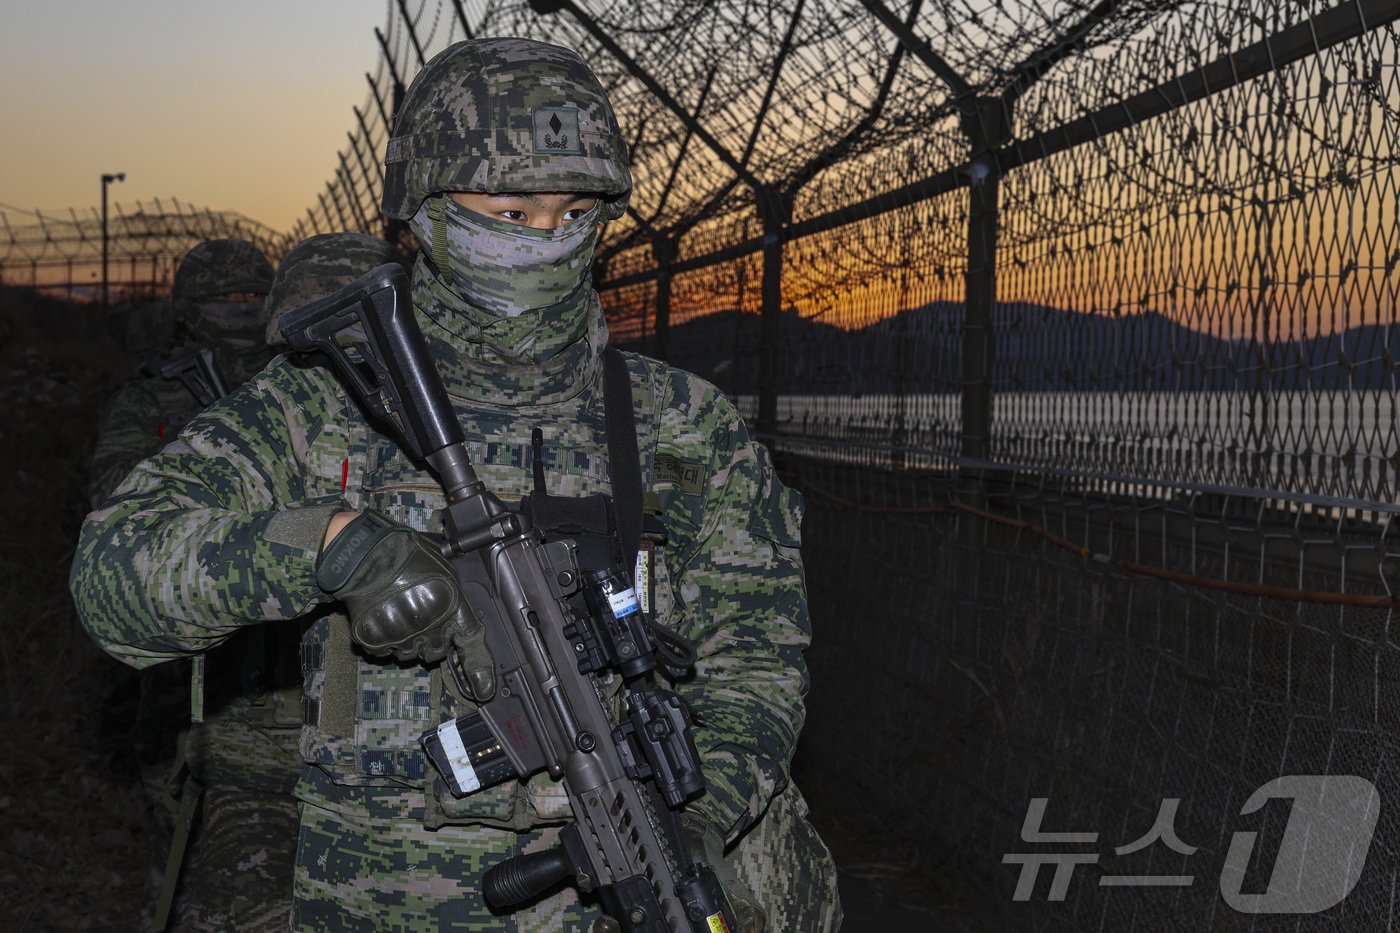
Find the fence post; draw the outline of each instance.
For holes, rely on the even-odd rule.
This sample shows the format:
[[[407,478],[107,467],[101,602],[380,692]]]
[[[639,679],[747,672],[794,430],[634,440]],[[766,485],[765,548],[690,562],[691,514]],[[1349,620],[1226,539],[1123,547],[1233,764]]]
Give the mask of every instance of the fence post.
[[[384,104],[384,96],[368,71],[365,71],[364,80],[370,82],[370,93],[379,112],[379,122],[384,123],[384,143],[386,148],[393,136],[393,118]],[[407,232],[408,225],[401,220],[395,220],[381,209],[378,216],[384,223],[384,238],[398,248],[400,235]],[[385,174],[384,160],[377,155],[379,163],[379,200],[384,203]],[[370,146],[370,130],[364,128],[364,118],[360,118],[360,126],[364,131],[365,146]],[[392,103],[398,113],[399,93],[396,89]],[[395,78],[395,88],[399,88],[398,78]],[[394,70],[392,61],[389,65],[389,70]],[[356,110],[356,116],[361,114]]]
[[[375,33],[388,66],[393,83],[389,108],[386,107],[377,83],[366,72],[378,110],[386,128],[386,148],[389,140],[393,137],[394,125],[406,88],[399,74],[398,68],[382,32],[376,28]],[[407,234],[409,229],[405,221],[384,217],[384,239],[392,244],[398,245]]]
[[[777,431],[777,400],[779,379],[782,303],[782,279],[785,233],[791,215],[792,201],[790,196],[773,186],[763,185],[756,190],[756,200],[763,227],[762,271],[759,378],[756,431],[770,446]]]
[[[654,343],[650,350],[658,359],[667,360],[669,352],[669,322],[671,306],[672,282],[672,266],[677,254],[676,245],[673,238],[656,230],[651,237],[651,248],[657,272],[654,324]]]
[[[392,120],[385,105],[382,93],[374,78],[366,71],[365,76],[370,88],[372,97],[375,102],[377,110],[386,131],[386,136],[392,136]]]
[[[473,33],[470,27],[465,13],[460,0],[452,0],[452,4],[455,10],[458,20],[462,27],[466,39],[470,39],[474,38]]]
[[[999,216],[999,169],[994,153],[1010,135],[1005,103],[999,98],[978,97],[963,114],[963,129],[973,147],[967,170],[969,174],[969,210],[962,353],[962,382],[960,455],[963,493],[980,502],[983,493],[984,469],[966,462],[987,460],[991,453],[993,393],[992,386],[995,357],[996,256]]]
[[[397,5],[418,60],[420,69],[425,63],[424,50],[416,34],[415,26],[409,14],[405,0],[398,0]]]
[[[323,212],[327,218],[328,224],[334,232],[348,231],[350,227],[339,201],[339,188],[327,186],[331,195],[330,202],[335,208],[336,213],[333,217],[327,205],[327,200],[324,193],[318,195],[322,205]],[[339,217],[339,228],[336,227],[336,217]]]
[[[351,132],[347,131],[347,138],[349,139],[366,184],[367,189],[373,194],[376,178],[380,186],[381,196],[384,178],[383,162],[379,162],[373,150],[368,130],[364,126],[364,119],[360,116],[360,124],[364,138],[363,147],[370,149],[370,156],[367,161],[362,152],[360,139]],[[374,172],[370,171],[370,165],[376,165],[378,169]],[[357,116],[359,116],[358,108],[355,108]]]
[[[340,164],[339,176],[347,193],[353,215],[359,225],[359,232],[367,232],[371,229],[369,221],[364,211],[358,187],[355,183],[345,156],[344,151],[337,152]]]
[[[909,268],[911,264],[909,246],[906,242],[904,263],[900,273],[900,300],[898,306],[904,310],[896,316],[895,407],[891,436],[891,469],[902,472],[908,464],[907,448],[908,444],[907,411],[909,396],[908,378],[909,336],[911,312],[909,305]]]

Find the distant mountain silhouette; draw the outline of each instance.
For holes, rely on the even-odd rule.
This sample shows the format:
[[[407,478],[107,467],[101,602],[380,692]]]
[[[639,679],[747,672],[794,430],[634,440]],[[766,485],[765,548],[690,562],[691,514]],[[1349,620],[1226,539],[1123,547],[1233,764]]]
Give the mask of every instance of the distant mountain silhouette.
[[[1400,386],[1400,326],[1362,325],[1328,336],[1265,344],[1250,340],[1227,340],[1190,329],[1156,312],[1125,314],[1071,312],[1034,303],[1007,303],[995,307],[996,352],[995,385],[997,391],[1146,391],[1352,389],[1393,391]],[[784,394],[956,393],[961,388],[962,304],[936,301],[851,331],[788,311],[781,316],[780,385]],[[670,331],[670,358],[675,364],[710,379],[732,394],[752,393],[757,390],[760,317],[753,313],[722,311],[675,326]],[[638,341],[627,349],[645,349]]]

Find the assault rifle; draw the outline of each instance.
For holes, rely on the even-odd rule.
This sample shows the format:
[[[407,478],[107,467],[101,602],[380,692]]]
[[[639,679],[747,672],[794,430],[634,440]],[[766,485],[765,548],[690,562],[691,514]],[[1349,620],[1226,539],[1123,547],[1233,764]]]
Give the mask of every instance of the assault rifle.
[[[633,933],[721,933],[738,930],[734,915],[712,867],[691,854],[677,810],[705,789],[687,707],[677,695],[653,683],[656,647],[641,617],[628,575],[618,566],[581,574],[573,541],[546,538],[524,514],[512,513],[478,480],[464,445],[464,436],[413,315],[406,275],[397,264],[382,266],[329,296],[286,314],[279,328],[293,351],[323,351],[369,413],[386,423],[412,457],[429,465],[447,493],[442,550],[452,563],[463,597],[483,621],[496,667],[497,690],[477,710],[424,734],[420,743],[455,795],[462,796],[513,777],[525,779],[543,770],[565,784],[575,821],[561,829],[558,849],[516,857],[486,872],[482,887],[489,905],[501,909],[517,906],[569,878],[583,892],[597,891],[605,913],[594,930]],[[617,722],[599,679],[611,671],[623,677],[623,718]],[[465,696],[460,659],[450,656],[445,663]]]

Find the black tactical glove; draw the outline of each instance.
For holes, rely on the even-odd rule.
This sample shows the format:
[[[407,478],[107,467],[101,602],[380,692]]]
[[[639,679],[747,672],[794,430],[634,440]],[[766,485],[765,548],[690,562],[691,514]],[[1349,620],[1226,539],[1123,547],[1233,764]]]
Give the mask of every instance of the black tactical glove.
[[[324,591],[346,602],[353,640],[372,655],[433,664],[444,660],[452,649],[475,699],[482,702],[494,694],[494,664],[485,640],[485,629],[461,594],[450,565],[429,538],[376,512],[366,511],[348,523],[318,557],[316,582]]]
[[[738,926],[736,933],[764,933],[766,926],[766,917],[757,900],[723,857],[723,839],[718,829],[705,818],[688,811],[680,814],[692,857],[705,862],[711,866],[732,907]]]

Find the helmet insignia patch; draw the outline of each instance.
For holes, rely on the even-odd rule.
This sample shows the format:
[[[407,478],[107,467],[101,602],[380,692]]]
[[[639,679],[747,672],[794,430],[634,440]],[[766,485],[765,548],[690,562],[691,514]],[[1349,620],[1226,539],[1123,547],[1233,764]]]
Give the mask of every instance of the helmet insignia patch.
[[[558,153],[565,152],[582,154],[583,150],[579,132],[579,112],[576,108],[540,107],[532,109],[533,127],[533,148],[535,152],[549,152]]]

